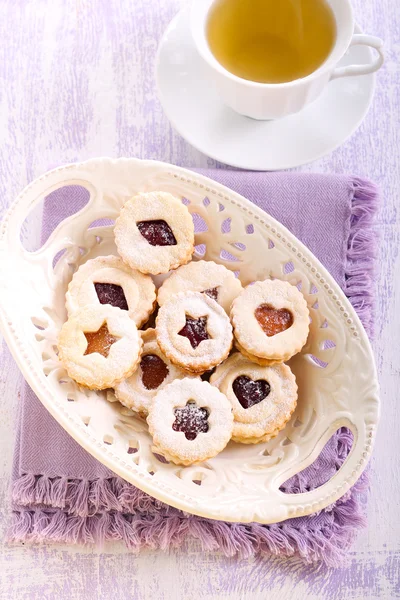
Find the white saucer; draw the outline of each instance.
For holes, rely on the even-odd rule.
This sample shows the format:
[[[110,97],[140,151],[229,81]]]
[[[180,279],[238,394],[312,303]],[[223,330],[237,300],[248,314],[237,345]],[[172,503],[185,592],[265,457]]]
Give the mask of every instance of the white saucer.
[[[375,75],[340,78],[329,83],[321,96],[312,104],[299,113],[274,121],[258,121],[239,115],[224,105],[208,80],[205,66],[195,48],[190,35],[187,9],[183,9],[170,24],[159,45],[156,64],[156,76],[159,98],[166,114],[175,129],[192,145],[205,154],[225,164],[251,170],[279,170],[295,167],[315,160],[329,153],[343,143],[359,126],[367,113],[374,93]],[[367,46],[353,46],[339,65],[364,64],[372,61],[372,52]]]

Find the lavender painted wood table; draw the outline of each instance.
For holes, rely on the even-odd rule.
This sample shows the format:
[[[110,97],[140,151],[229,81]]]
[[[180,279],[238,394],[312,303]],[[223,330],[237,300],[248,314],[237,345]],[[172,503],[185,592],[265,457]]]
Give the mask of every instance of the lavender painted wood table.
[[[297,560],[239,561],[201,552],[194,542],[185,550],[165,554],[148,550],[135,557],[120,545],[108,545],[102,549],[61,546],[30,547],[3,545],[0,550],[0,600],[68,599],[103,600],[111,597],[144,599],[207,598],[260,598],[338,600],[392,599],[400,597],[400,466],[398,458],[399,423],[398,396],[399,385],[400,263],[398,252],[400,241],[399,195],[400,183],[400,9],[394,0],[354,0],[359,23],[364,29],[385,39],[387,64],[378,76],[378,89],[371,111],[357,133],[339,151],[301,170],[320,172],[351,172],[375,179],[382,188],[384,201],[377,224],[381,236],[378,287],[379,294],[375,348],[382,389],[383,413],[373,463],[373,486],[368,507],[369,528],[360,534],[345,566],[337,571],[302,566]],[[122,0],[118,1],[2,0],[0,28],[0,214],[25,185],[53,165],[104,155],[155,158],[187,166],[214,166],[214,162],[194,150],[170,128],[155,94],[152,65],[157,43],[168,22],[184,2],[180,0]],[[5,531],[16,411],[20,379],[16,367],[3,346],[0,362],[0,538]]]

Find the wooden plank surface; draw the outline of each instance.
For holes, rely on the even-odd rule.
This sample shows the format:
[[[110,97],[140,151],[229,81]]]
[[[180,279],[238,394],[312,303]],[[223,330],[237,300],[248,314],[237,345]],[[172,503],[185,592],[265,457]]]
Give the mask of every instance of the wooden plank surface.
[[[0,549],[0,600],[69,599],[128,599],[222,598],[340,600],[389,599],[400,597],[400,472],[398,456],[399,408],[400,261],[398,251],[400,242],[399,209],[400,169],[400,100],[400,8],[393,0],[354,0],[357,19],[364,31],[381,36],[385,41],[387,61],[378,78],[377,91],[371,111],[355,135],[335,153],[300,170],[308,172],[350,172],[371,178],[381,186],[383,201],[377,225],[381,237],[377,289],[378,299],[375,349],[382,390],[383,415],[373,460],[372,488],[368,504],[369,526],[357,539],[346,565],[337,571],[303,566],[298,560],[240,561],[200,552],[195,543],[169,554],[146,550],[135,557],[119,544],[102,548],[58,546],[29,547],[3,544]],[[186,166],[214,166],[214,162],[192,148],[170,128],[155,94],[152,65],[159,37],[184,0],[104,0],[99,2],[50,0],[1,1],[0,41],[0,213],[27,183],[54,165],[101,155],[155,158]],[[9,487],[19,375],[4,345],[0,357],[0,537],[4,533],[9,505]]]

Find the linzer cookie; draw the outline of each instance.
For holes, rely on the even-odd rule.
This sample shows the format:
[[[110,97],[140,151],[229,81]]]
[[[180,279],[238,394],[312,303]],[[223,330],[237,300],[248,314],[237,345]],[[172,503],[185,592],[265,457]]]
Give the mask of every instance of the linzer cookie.
[[[276,280],[267,280],[247,286],[244,290],[233,302],[231,312],[231,317],[237,348],[249,359],[263,365],[269,365],[285,361],[300,351],[306,342],[309,329],[309,313],[305,299],[298,289],[287,282]]]
[[[137,327],[141,327],[148,319],[155,307],[156,299],[155,286],[150,276],[143,274],[136,270],[132,270],[118,257],[110,255],[98,257],[83,264],[74,275],[68,287],[66,298],[66,305],[69,316],[87,304],[108,304],[128,312],[129,316],[135,321]]]
[[[113,306],[97,304],[85,306],[72,315],[63,326],[60,333],[58,342],[59,358],[72,379],[91,389],[104,389],[113,387],[120,381],[130,376],[138,364],[143,343],[134,321],[130,319],[127,312]]]
[[[115,239],[118,251],[123,260],[133,269],[137,269],[143,273],[158,274],[165,273],[189,261],[194,251],[194,227],[191,215],[185,205],[177,198],[168,193],[162,192],[140,193],[127,202],[122,208],[114,229]]]
[[[140,362],[138,367],[131,377],[122,381],[115,386],[115,393],[118,399],[122,404],[144,416],[148,415],[149,404],[158,391],[173,381],[187,376],[186,372],[173,365],[161,351],[156,341],[155,330],[150,328],[140,333],[144,343]]]
[[[211,261],[205,261],[194,261],[186,265],[180,267],[169,276],[164,282],[158,291],[157,299],[160,306],[164,304],[170,297],[180,292],[189,291],[201,292],[209,296],[220,304],[228,314],[233,300],[240,294],[243,289],[239,279],[235,277],[234,273],[230,271],[224,266]]]
[[[158,392],[151,404],[147,420],[154,443],[154,452],[161,454],[168,460],[177,464],[189,465],[207,460],[215,456],[224,449],[231,437],[233,425],[233,418],[231,405],[225,396],[215,387],[198,379],[187,378],[173,382]]]
[[[160,307],[156,321],[156,334],[158,343],[162,351],[169,359],[173,363],[182,369],[197,373],[201,373],[211,369],[222,362],[228,355],[231,349],[233,340],[232,329],[229,319],[224,310],[218,303],[207,295],[199,292],[183,292],[172,297]]]
[[[232,440],[240,443],[253,444],[267,441],[277,435],[287,423],[296,407],[297,401],[297,386],[295,378],[289,367],[282,363],[268,367],[263,367],[248,360],[239,353],[235,353],[230,358],[217,368],[210,381],[214,385],[218,387],[231,403],[233,409],[234,421]]]

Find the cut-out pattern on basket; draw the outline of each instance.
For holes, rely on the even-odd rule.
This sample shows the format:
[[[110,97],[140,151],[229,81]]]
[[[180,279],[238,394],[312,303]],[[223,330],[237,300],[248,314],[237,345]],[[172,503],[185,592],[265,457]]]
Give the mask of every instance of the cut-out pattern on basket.
[[[227,209],[220,211],[213,200],[202,198],[198,204],[192,200],[188,206],[192,212],[196,226],[196,253],[199,257],[223,262],[229,269],[236,270],[239,260],[241,269],[234,272],[241,277],[244,284],[254,283],[251,275],[262,279],[267,277],[285,279],[310,292],[306,297],[313,315],[312,333],[302,354],[292,359],[292,366],[299,379],[300,395],[299,406],[290,423],[280,435],[266,444],[266,449],[261,452],[257,446],[244,448],[243,453],[253,455],[253,459],[248,461],[248,470],[263,471],[277,467],[291,451],[290,447],[297,444],[299,440],[310,435],[314,429],[319,410],[323,413],[324,399],[320,397],[318,408],[310,413],[302,406],[307,394],[307,386],[299,375],[306,367],[323,370],[329,366],[326,352],[332,355],[344,341],[335,333],[330,334],[328,324],[325,328],[324,339],[329,339],[328,347],[318,336],[314,338],[315,331],[323,326],[326,320],[320,309],[320,305],[315,301],[316,287],[295,264],[291,256],[289,261],[280,247],[267,238],[262,240],[268,255],[267,264],[251,260],[256,247],[259,255],[260,238],[257,234],[257,223],[249,223],[245,226],[232,215],[227,214]],[[95,400],[105,402],[103,395],[89,390],[82,395],[74,382],[70,381],[63,392],[68,398],[80,396],[80,402],[70,403],[86,424],[90,424],[91,430],[101,435],[102,442],[118,452],[122,446],[125,454],[131,455],[138,467],[156,473],[160,467],[171,469],[179,479],[189,467],[177,467],[151,451],[151,442],[145,421],[118,403],[107,403],[108,423],[107,430],[103,432],[105,419],[104,410],[99,420],[94,413]],[[113,246],[112,226],[101,226],[102,237],[98,236],[99,227],[88,227],[85,234],[86,245],[77,239],[76,244],[65,249],[55,268],[55,272],[63,292],[71,276],[71,270],[65,267],[72,264],[78,265],[96,255],[104,253],[102,247]],[[66,374],[58,365],[56,353],[45,350],[54,344],[55,327],[40,331],[43,356],[43,367],[47,375],[55,369],[65,381]],[[203,489],[216,484],[215,480],[203,474],[201,478],[197,474],[191,480]],[[224,245],[219,247],[219,254],[215,257],[216,239],[223,239]],[[225,486],[225,476],[220,487]],[[62,322],[61,314],[57,321]],[[133,440],[132,433],[137,434]]]
[[[253,252],[260,244],[256,223],[249,223],[245,226],[233,215],[228,215],[226,207],[222,212],[213,200],[203,198],[198,204],[191,200],[188,206],[193,215],[196,232],[196,254],[203,258],[222,262],[229,268],[236,269],[239,261],[244,263],[236,274],[246,273],[244,284],[253,283],[256,279],[250,281],[249,272],[262,279],[267,277],[294,280],[302,288],[311,290],[307,299],[319,329],[326,320],[315,301],[316,286],[308,280],[304,285],[305,274],[296,269],[293,259],[286,260],[281,248],[267,239],[262,240],[268,253],[268,263],[264,268],[252,260]],[[40,331],[43,363],[43,368],[47,376],[53,372],[58,373],[58,385],[61,380],[68,381],[68,385],[63,384],[63,392],[67,399],[80,397],[80,402],[69,402],[87,426],[90,422],[91,430],[101,435],[102,442],[117,452],[122,444],[125,454],[134,455],[134,461],[140,467],[156,472],[160,464],[159,455],[152,453],[146,423],[139,417],[118,403],[107,403],[108,421],[107,431],[103,432],[104,412],[98,420],[94,410],[95,402],[106,402],[104,394],[88,390],[83,394],[78,386],[66,376],[65,371],[60,368],[54,349],[57,328],[65,317],[58,314],[50,328],[44,320],[35,319],[35,323],[46,328]],[[105,247],[113,247],[112,224],[105,227],[103,218],[90,223],[85,232],[85,246],[80,238],[75,244],[63,249],[54,271],[63,294],[72,275],[70,265],[78,266],[95,255],[106,253]],[[245,447],[244,452],[257,456],[257,460],[247,462],[250,469],[263,470],[277,466],[283,459],[290,446],[313,430],[317,416],[317,410],[308,415],[302,408],[302,382],[300,377],[300,397],[299,406],[291,422],[279,436],[267,444],[267,449],[260,453],[258,447]],[[311,335],[302,355],[294,358],[292,368],[299,373],[308,365],[318,369],[325,368],[329,365],[324,357],[327,350],[332,354],[340,343],[337,335],[332,335],[328,348],[318,340],[318,348]],[[177,467],[162,459],[161,464],[173,470],[179,478],[188,467]],[[201,488],[216,484],[203,474],[201,478],[196,475],[191,481],[201,481]],[[215,256],[216,241],[222,232],[225,246],[219,247],[219,256]],[[326,341],[329,331],[324,331]],[[138,437],[132,439],[133,431]],[[321,398],[321,411],[324,404]],[[100,228],[102,235],[97,236]]]
[[[280,473],[301,471],[323,445],[334,415],[356,413],[357,406],[349,406],[349,402],[371,400],[364,419],[373,425],[377,420],[376,382],[367,368],[354,394],[347,394],[344,390],[353,390],[354,374],[345,364],[352,356],[368,365],[369,347],[360,343],[359,324],[353,322],[351,310],[343,301],[333,281],[318,273],[318,265],[307,252],[297,249],[295,238],[285,239],[287,233],[266,216],[221,188],[214,190],[204,178],[195,183],[167,168],[134,162],[133,170],[121,162],[105,161],[101,169],[102,177],[96,177],[96,167],[91,164],[65,171],[64,179],[85,180],[92,199],[80,214],[67,217],[33,258],[19,258],[18,268],[25,287],[31,290],[29,312],[22,313],[15,327],[24,359],[29,360],[43,398],[53,408],[69,431],[79,431],[89,450],[139,486],[145,481],[154,494],[160,497],[165,493],[178,504],[185,503],[193,510],[219,518],[231,516],[233,520],[251,520],[274,520],[312,512],[329,503],[336,492],[332,490],[328,498],[317,496],[310,507],[279,500]],[[81,388],[71,380],[60,364],[55,349],[60,328],[65,320],[65,293],[74,268],[99,255],[116,254],[112,225],[123,203],[140,188],[147,191],[163,189],[188,199],[188,209],[206,224],[195,233],[196,257],[223,263],[239,277],[243,285],[267,278],[284,279],[301,288],[309,307],[311,316],[310,335],[302,352],[290,361],[299,384],[299,402],[292,419],[277,437],[264,444],[246,446],[231,443],[222,454],[196,467],[184,467],[164,462],[156,456],[145,420],[117,402],[106,401],[110,395]],[[53,268],[53,259],[61,250],[65,251]],[[310,355],[326,364],[324,368],[309,359]],[[352,468],[356,474],[362,466],[360,461]],[[351,424],[344,417],[338,426]],[[350,474],[346,486],[357,476]],[[356,424],[366,429],[363,420]],[[289,264],[291,269],[286,273],[284,266]]]
[[[309,492],[322,486],[343,466],[350,452],[354,442],[354,437],[350,430],[339,429],[335,432],[322,449],[321,456],[324,460],[322,461],[315,461],[309,466],[295,475],[280,486],[280,490],[285,493],[294,494]],[[331,465],[331,469],[327,473],[327,465]]]

